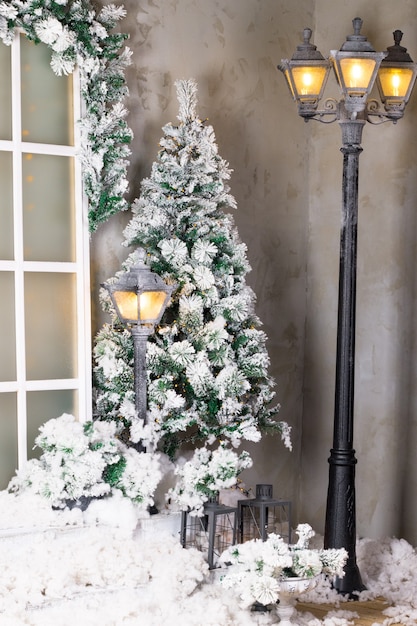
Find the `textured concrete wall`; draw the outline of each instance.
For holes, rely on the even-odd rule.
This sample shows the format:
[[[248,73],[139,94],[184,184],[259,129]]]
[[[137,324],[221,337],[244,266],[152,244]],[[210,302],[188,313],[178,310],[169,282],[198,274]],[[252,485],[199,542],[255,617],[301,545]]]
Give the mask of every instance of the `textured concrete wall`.
[[[253,268],[248,280],[258,296],[258,312],[264,323],[283,418],[293,425],[294,452],[287,453],[276,439],[269,438],[252,448],[256,466],[245,478],[250,487],[261,481],[273,481],[276,494],[292,498],[296,505],[296,521],[308,521],[323,533],[328,471],[327,459],[332,442],[342,160],[339,125],[303,124],[276,67],[281,58],[290,57],[306,25],[315,29],[314,39],[324,55],[344,42],[356,14],[364,19],[364,32],[378,50],[386,48],[396,27],[404,31],[404,44],[417,60],[417,13],[413,0],[342,0],[337,3],[323,0],[125,0],[128,15],[121,28],[129,33],[134,62],[128,72],[130,124],[135,133],[131,169],[131,198],[138,196],[140,180],[148,174],[157,153],[162,124],[176,120],[177,106],[174,83],[177,78],[195,78],[199,85],[200,116],[208,118],[215,130],[221,156],[227,159],[234,171],[230,186],[238,204],[236,222]],[[356,398],[355,407],[355,445],[357,452],[357,500],[358,534],[370,536],[402,535],[417,544],[416,511],[412,496],[416,491],[417,473],[413,460],[413,448],[417,438],[414,360],[414,297],[416,165],[415,164],[417,93],[402,122],[365,128],[360,172]],[[130,215],[124,214],[113,218],[92,237],[92,277],[95,287],[118,269],[127,252],[121,245],[122,231]],[[103,321],[95,292],[93,306],[93,326],[96,331]]]

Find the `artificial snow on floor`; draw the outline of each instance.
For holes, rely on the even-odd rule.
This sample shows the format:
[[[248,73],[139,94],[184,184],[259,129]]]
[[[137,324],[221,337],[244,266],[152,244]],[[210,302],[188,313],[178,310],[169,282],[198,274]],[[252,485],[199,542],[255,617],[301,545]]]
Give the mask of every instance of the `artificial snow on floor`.
[[[0,625],[5,626],[227,626],[266,626],[279,623],[275,613],[256,613],[240,607],[238,598],[219,584],[220,570],[209,571],[203,554],[194,549],[182,549],[179,540],[179,515],[140,515],[127,499],[115,497],[92,503],[84,513],[78,510],[53,511],[43,499],[29,495],[16,496],[0,491]],[[359,598],[365,600],[383,596],[392,607],[386,609],[383,626],[400,622],[406,626],[417,626],[417,552],[405,540],[389,539],[378,541],[363,539],[358,541],[357,558],[363,581],[367,588]],[[315,590],[302,597],[303,601],[319,603],[332,602],[336,607],[322,621],[306,613],[297,612],[298,626],[352,626],[355,615],[355,602],[347,603],[323,581]]]

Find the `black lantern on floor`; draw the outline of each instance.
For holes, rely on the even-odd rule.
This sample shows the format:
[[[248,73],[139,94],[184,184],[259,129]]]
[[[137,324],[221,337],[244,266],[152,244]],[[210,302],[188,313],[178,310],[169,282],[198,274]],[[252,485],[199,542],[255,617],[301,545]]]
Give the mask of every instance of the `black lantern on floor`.
[[[294,91],[299,88],[294,80],[290,86],[291,94],[298,103],[298,113],[305,121],[314,120],[325,123],[338,122],[342,133],[343,174],[342,191],[342,222],[340,234],[340,258],[334,419],[333,444],[329,459],[329,476],[324,543],[324,548],[345,548],[349,554],[344,577],[336,579],[334,586],[341,593],[357,598],[355,593],[364,589],[356,559],[355,452],[353,448],[355,353],[356,281],[357,255],[359,157],[361,151],[362,132],[366,122],[377,124],[390,121],[395,123],[402,117],[416,79],[417,67],[400,43],[402,35],[401,31],[394,31],[394,46],[389,47],[387,52],[376,52],[361,32],[362,20],[356,17],[353,21],[354,34],[348,36],[339,51],[331,50],[330,59],[342,94],[340,99],[326,98],[323,109],[318,109],[318,99],[315,95],[324,93],[321,85],[314,85],[314,107],[303,105],[303,98],[307,97]],[[295,61],[282,60],[279,68],[284,74],[288,83],[288,73],[296,68],[306,74],[318,64],[311,61],[311,54],[307,48],[304,54],[300,51]],[[378,101],[369,97],[375,80],[379,89],[383,112]],[[322,70],[323,82],[326,76]]]
[[[130,267],[128,272],[122,275],[117,282],[111,282],[102,285],[108,292],[121,323],[129,329],[132,335],[134,346],[134,375],[135,407],[139,418],[146,424],[147,398],[146,347],[148,336],[153,333],[156,325],[161,319],[171,295],[173,287],[166,284],[161,277],[151,271],[145,262],[146,253],[140,247],[137,251],[137,261]],[[145,449],[140,444],[139,449]]]
[[[238,501],[239,522],[239,541],[242,543],[254,539],[261,539],[265,541],[270,533],[278,534],[287,539],[289,544],[291,541],[291,500],[273,499],[273,487],[269,484],[256,484],[256,498],[241,500]]]
[[[181,520],[181,543],[184,548],[193,547],[203,552],[207,553],[207,558],[209,569],[215,569],[217,559],[225,549],[236,543],[237,533],[238,508],[224,505],[218,503],[217,496],[205,504],[204,509],[204,515],[200,517],[191,515],[187,511],[182,511]]]

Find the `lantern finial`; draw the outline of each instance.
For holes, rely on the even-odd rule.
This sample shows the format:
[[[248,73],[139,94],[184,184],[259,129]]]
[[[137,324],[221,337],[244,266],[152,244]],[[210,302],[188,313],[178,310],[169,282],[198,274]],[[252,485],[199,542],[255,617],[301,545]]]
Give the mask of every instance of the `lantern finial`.
[[[309,28],[305,28],[303,32],[304,41],[304,45],[307,46],[311,45],[310,42],[310,41],[312,34],[312,30]]]
[[[364,37],[360,35],[360,31],[361,29],[363,24],[363,20],[361,18],[357,17],[352,20],[352,23],[354,31],[354,36],[355,38],[362,37]]]
[[[401,31],[397,29],[393,32],[394,42],[396,46],[399,46],[401,42],[403,34],[402,31]]]

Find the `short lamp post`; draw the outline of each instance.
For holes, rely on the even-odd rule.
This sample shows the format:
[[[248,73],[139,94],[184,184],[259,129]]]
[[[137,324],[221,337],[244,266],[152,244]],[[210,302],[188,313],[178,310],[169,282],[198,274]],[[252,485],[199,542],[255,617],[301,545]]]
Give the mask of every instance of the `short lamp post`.
[[[166,284],[161,277],[151,271],[145,262],[145,252],[140,247],[137,252],[138,261],[130,267],[128,272],[122,275],[117,282],[101,285],[108,291],[118,317],[123,325],[129,328],[132,335],[134,346],[134,376],[135,408],[139,419],[146,423],[147,405],[147,386],[146,353],[148,336],[154,332],[155,327],[161,319],[171,295],[173,287]],[[141,444],[139,449],[144,450]]]
[[[304,29],[304,40],[290,60],[282,60],[279,68],[284,74],[291,93],[298,106],[298,113],[306,122],[312,119],[326,123],[338,121],[342,131],[343,176],[342,191],[342,220],[340,240],[340,259],[334,423],[333,447],[329,459],[329,479],[324,543],[326,548],[344,548],[349,552],[344,577],[335,580],[335,587],[341,593],[354,597],[354,592],[364,588],[356,561],[355,452],[353,448],[356,286],[359,156],[362,150],[361,144],[362,130],[367,121],[374,124],[390,121],[395,123],[402,117],[416,79],[417,67],[401,44],[402,31],[394,31],[394,44],[385,52],[376,52],[366,38],[360,34],[362,20],[356,17],[353,22],[354,31],[338,51],[331,51],[329,59],[325,59],[310,42],[312,30]],[[332,98],[326,99],[322,110],[318,109],[331,66],[343,95],[338,101]],[[381,103],[369,97],[375,81],[378,88]]]

